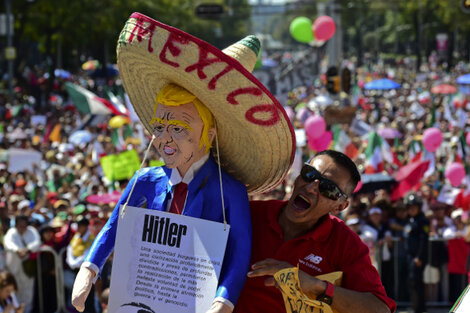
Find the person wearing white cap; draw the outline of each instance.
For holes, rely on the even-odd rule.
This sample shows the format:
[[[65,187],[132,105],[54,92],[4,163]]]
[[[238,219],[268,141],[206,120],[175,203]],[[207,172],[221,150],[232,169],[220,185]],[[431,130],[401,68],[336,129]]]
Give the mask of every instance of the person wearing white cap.
[[[27,261],[30,259],[31,253],[37,252],[40,248],[41,242],[39,232],[33,227],[28,225],[28,216],[20,215],[15,218],[15,227],[10,228],[5,235],[4,240],[4,245],[7,252],[7,268],[14,276],[20,288],[18,294],[19,301],[25,303],[25,313],[31,312],[33,303],[34,287],[34,282],[35,278],[33,272],[27,270],[32,268],[22,265],[25,261],[32,266],[33,271],[36,263]]]
[[[18,210],[20,213],[21,214],[27,215],[29,210],[31,209],[31,205],[30,207],[31,202],[29,200],[25,199],[18,203]]]
[[[450,215],[450,217],[453,221],[453,225],[446,227],[443,232],[443,237],[446,239],[451,239],[461,237],[465,238],[467,236],[468,230],[468,225],[466,225],[463,221],[463,214],[464,212],[462,208],[458,208],[458,209],[453,210]]]
[[[147,208],[230,224],[230,232],[217,290],[209,312],[231,312],[243,287],[249,266],[251,243],[251,223],[247,192],[262,192],[270,190],[282,181],[292,161],[294,153],[294,133],[287,116],[281,105],[251,73],[256,62],[260,46],[258,39],[251,35],[222,51],[188,34],[135,12],[127,22],[118,40],[117,57],[120,74],[127,93],[142,123],[153,136],[152,143],[165,162],[165,166],[141,169],[131,180],[108,221],[93,244],[76,278],[72,295],[72,303],[79,311],[83,311],[85,300],[104,263],[114,248],[120,206],[128,201],[128,205],[140,207],[146,203]]]

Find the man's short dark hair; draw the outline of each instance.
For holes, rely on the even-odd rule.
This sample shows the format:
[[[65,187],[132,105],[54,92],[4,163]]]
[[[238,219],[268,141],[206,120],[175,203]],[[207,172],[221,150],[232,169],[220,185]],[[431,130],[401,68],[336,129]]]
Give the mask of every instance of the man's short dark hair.
[[[19,215],[15,217],[15,225],[17,225],[22,221],[27,222],[25,223],[29,225],[29,218],[25,215]]]
[[[314,157],[315,158],[319,156],[324,155],[328,156],[333,159],[336,164],[344,168],[349,172],[350,176],[350,182],[352,187],[350,191],[351,193],[357,185],[360,180],[361,180],[361,176],[358,170],[356,165],[348,156],[341,152],[333,150],[325,150],[317,153]]]

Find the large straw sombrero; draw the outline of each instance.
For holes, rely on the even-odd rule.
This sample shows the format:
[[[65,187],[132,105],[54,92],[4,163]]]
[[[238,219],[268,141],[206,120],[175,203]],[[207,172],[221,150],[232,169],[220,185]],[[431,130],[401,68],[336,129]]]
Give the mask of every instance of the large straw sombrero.
[[[264,192],[273,188],[283,179],[293,160],[295,148],[294,132],[285,111],[274,97],[251,73],[256,62],[260,44],[256,37],[250,36],[229,47],[222,51],[203,41],[180,30],[161,23],[139,13],[133,13],[125,25],[118,40],[117,51],[118,66],[123,83],[136,112],[145,127],[153,134],[153,130],[149,123],[153,116],[156,95],[163,86],[169,83],[174,83],[183,87],[195,95],[210,109],[216,120],[221,162],[222,168],[246,185],[249,192],[254,193]]]

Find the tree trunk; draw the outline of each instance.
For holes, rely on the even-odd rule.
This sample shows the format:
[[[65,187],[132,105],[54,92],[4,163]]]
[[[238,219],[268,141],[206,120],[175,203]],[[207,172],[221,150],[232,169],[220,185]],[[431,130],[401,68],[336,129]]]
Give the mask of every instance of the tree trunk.
[[[361,31],[361,27],[359,26],[357,26],[357,30],[355,36],[357,44],[357,67],[361,67],[363,64],[363,51]]]
[[[52,36],[55,32],[50,28],[48,28],[46,32],[47,33],[46,38],[46,57],[48,61],[49,65],[48,72],[49,70],[49,77],[47,83],[46,93],[45,97],[46,105],[46,110],[49,110],[49,98],[52,91],[55,78],[55,75],[54,70],[56,66],[56,59],[53,57],[52,52]]]
[[[420,11],[416,10],[413,17],[415,29],[416,38],[415,47],[415,52],[417,61],[416,62],[416,69],[418,72],[421,65],[421,36],[420,29],[421,31],[420,18]]]
[[[453,53],[455,48],[454,45],[454,31],[450,31],[449,34],[448,40],[447,61],[447,71],[450,71],[452,67],[453,63]]]

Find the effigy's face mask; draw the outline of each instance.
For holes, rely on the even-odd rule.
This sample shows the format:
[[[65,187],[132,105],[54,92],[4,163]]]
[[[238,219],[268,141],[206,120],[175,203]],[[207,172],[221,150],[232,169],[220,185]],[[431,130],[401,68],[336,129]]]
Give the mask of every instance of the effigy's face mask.
[[[205,150],[204,146],[200,147],[200,139],[204,125],[193,102],[178,106],[167,106],[159,104],[155,113],[155,121],[152,126],[154,130],[153,133],[155,136],[154,145],[168,168],[177,168],[182,177],[192,164],[200,159],[205,154]]]

